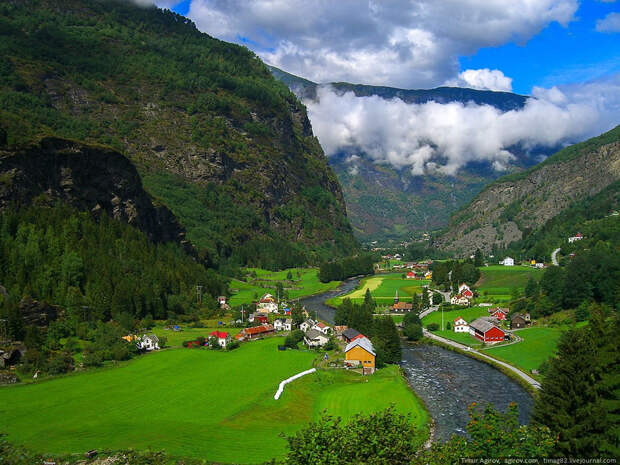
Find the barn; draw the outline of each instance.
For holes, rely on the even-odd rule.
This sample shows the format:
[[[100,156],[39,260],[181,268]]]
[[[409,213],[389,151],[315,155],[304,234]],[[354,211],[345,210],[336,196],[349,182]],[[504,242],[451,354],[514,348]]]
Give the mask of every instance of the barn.
[[[487,318],[482,317],[477,319],[470,323],[469,334],[486,343],[495,343],[502,342],[506,337],[506,333]]]

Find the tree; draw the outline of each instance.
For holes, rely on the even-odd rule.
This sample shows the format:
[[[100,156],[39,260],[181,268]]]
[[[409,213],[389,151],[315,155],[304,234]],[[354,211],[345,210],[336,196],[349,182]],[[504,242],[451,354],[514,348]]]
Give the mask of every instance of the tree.
[[[293,279],[293,275],[291,271],[289,270],[286,276],[286,279],[289,280],[289,281]]]
[[[429,294],[428,289],[425,285],[422,290],[421,304],[421,308],[424,309],[428,308],[430,304],[429,301]]]
[[[403,332],[406,338],[410,341],[416,341],[420,340],[423,336],[423,331],[421,325],[417,323],[409,323],[404,326]]]
[[[324,413],[319,420],[298,431],[294,436],[287,437],[288,451],[284,460],[285,465],[342,465],[354,463],[408,465],[415,455],[418,446],[423,439],[421,433],[413,426],[409,415],[405,416],[396,413],[393,406],[381,412],[369,415],[356,415],[345,423],[339,417],[335,418]]]
[[[483,266],[484,264],[484,259],[481,251],[478,247],[478,249],[476,249],[474,256],[474,266],[479,267]]]
[[[367,287],[364,299],[364,306],[369,309],[374,313],[374,311],[376,308],[376,304],[372,297],[369,287],[368,289]]]
[[[445,326],[447,331],[451,330],[451,325],[450,321],[447,321]]]
[[[437,293],[433,293],[432,298],[432,303],[433,305],[437,305],[441,304],[444,300],[443,296],[441,294]]]
[[[383,350],[383,361],[386,363],[399,363],[402,355],[401,351],[400,338],[399,334],[392,317],[388,316],[381,316],[374,318],[375,326],[373,342],[377,346]]]
[[[526,285],[525,290],[525,297],[530,298],[534,297],[539,294],[538,293],[538,288],[539,290],[538,284],[534,278],[530,276]]]

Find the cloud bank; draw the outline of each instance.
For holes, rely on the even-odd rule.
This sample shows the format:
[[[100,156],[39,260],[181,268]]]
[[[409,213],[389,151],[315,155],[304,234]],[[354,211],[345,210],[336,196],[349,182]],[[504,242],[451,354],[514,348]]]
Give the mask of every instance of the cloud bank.
[[[616,33],[620,32],[620,13],[609,13],[606,17],[602,19],[597,21],[596,26],[596,30],[600,32],[609,33]]]
[[[199,29],[221,39],[248,44],[268,63],[317,82],[343,81],[408,88],[435,87],[456,76],[459,71],[458,57],[472,54],[481,48],[501,45],[509,41],[524,43],[553,21],[564,25],[573,20],[578,6],[577,0],[366,0],[192,0],[188,16],[196,23]],[[472,80],[480,85],[491,85],[505,90],[509,84],[489,70],[486,76],[478,70],[461,77],[466,82]]]
[[[415,174],[423,174],[434,170],[453,175],[468,162],[483,161],[491,163],[498,170],[503,170],[513,157],[509,150],[512,145],[521,144],[525,149],[540,146],[554,147],[560,144],[570,143],[601,133],[620,123],[620,73],[608,79],[589,83],[548,89],[534,88],[534,98],[528,99],[524,108],[504,113],[488,105],[454,103],[442,104],[431,102],[423,104],[407,104],[400,99],[386,100],[376,97],[357,97],[352,93],[338,95],[328,87],[320,88],[318,101],[306,101],[314,130],[328,156],[344,151],[350,155],[364,153],[377,163],[388,163],[397,168],[408,168]],[[356,158],[352,157],[350,163],[354,172]]]

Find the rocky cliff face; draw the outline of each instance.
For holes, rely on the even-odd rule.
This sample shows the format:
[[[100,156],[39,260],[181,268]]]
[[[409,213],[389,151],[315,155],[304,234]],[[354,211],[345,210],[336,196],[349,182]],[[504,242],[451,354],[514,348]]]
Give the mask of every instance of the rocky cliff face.
[[[39,142],[22,148],[0,150],[0,209],[15,206],[24,206],[36,200],[62,201],[84,210],[99,214],[104,212],[117,219],[135,226],[145,232],[154,241],[184,241],[185,233],[170,210],[163,206],[156,206],[143,188],[137,170],[127,158],[112,149],[89,145],[57,138],[45,138]]]
[[[468,255],[479,248],[487,252],[495,245],[503,247],[522,237],[524,232],[536,229],[574,202],[595,195],[611,183],[620,179],[620,126],[599,137],[574,146],[553,156],[547,161],[522,174],[501,179],[489,186],[472,201],[468,207],[454,215],[446,232],[434,241],[439,248]]]

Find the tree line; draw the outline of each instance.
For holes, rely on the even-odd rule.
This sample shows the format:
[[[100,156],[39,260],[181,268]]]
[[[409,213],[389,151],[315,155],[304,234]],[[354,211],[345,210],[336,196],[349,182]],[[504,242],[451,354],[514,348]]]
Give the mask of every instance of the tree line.
[[[375,258],[374,254],[361,254],[356,256],[333,260],[321,263],[318,276],[321,282],[340,281],[355,276],[373,274]]]

